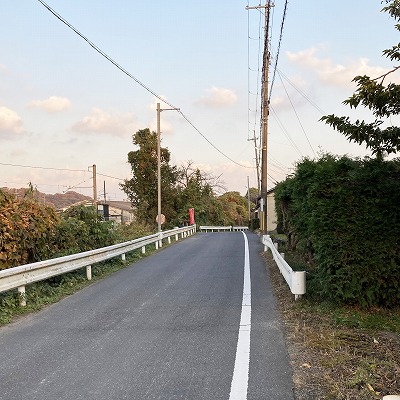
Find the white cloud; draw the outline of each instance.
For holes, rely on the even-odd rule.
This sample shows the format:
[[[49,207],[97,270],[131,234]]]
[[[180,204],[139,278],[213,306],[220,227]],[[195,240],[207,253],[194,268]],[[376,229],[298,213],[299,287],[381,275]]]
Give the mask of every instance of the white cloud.
[[[18,113],[4,106],[0,106],[0,137],[7,138],[16,137],[14,136],[19,135],[24,132],[22,124],[22,120]]]
[[[155,112],[153,113],[156,114],[157,104],[158,103],[160,103],[160,108],[163,109],[168,108],[172,108],[164,102],[158,98],[154,97],[153,100],[153,102],[149,104],[148,109]],[[159,97],[163,98],[168,101],[166,98],[167,97],[162,95]]]
[[[217,108],[231,106],[237,102],[237,96],[232,90],[221,88],[213,87],[207,90],[208,94],[196,102],[208,107],[219,107]]]
[[[313,88],[305,88],[304,82],[303,80],[299,82],[297,79],[291,79],[290,82],[292,83],[285,83],[285,87],[283,89],[282,85],[276,85],[276,89],[274,92],[282,93],[278,96],[273,95],[271,101],[271,106],[275,112],[291,109],[294,107],[301,107],[307,103],[304,97],[299,93],[304,90],[309,95],[313,93]],[[287,89],[291,89],[291,86],[295,86],[296,90],[290,90],[290,96],[288,98]]]
[[[167,119],[166,114],[162,113],[160,119],[160,128],[161,134],[173,134],[174,132],[174,128],[171,122]],[[150,130],[156,132],[157,130],[157,120],[155,117],[150,123]]]
[[[99,108],[93,108],[88,116],[85,117],[80,121],[73,125],[72,131],[79,133],[101,133],[116,136],[132,135],[137,131],[138,127],[136,121],[131,113],[108,112]]]
[[[278,97],[273,97],[271,101],[271,105],[274,109],[275,110],[279,109],[286,108],[288,104],[287,100],[284,97],[280,96],[276,96]]]
[[[49,113],[54,113],[63,111],[71,107],[71,103],[70,100],[64,97],[54,96],[50,96],[48,99],[44,100],[34,100],[29,103],[28,106],[32,108],[38,108],[45,111]]]
[[[287,57],[292,63],[296,64],[305,69],[311,70],[316,73],[320,81],[329,85],[345,87],[354,87],[354,83],[351,82],[355,76],[362,75],[366,75],[375,78],[381,76],[389,70],[381,67],[369,65],[369,60],[365,58],[360,58],[349,63],[348,65],[336,64],[330,58],[321,58],[317,56],[318,48],[311,48],[295,53],[287,52]]]

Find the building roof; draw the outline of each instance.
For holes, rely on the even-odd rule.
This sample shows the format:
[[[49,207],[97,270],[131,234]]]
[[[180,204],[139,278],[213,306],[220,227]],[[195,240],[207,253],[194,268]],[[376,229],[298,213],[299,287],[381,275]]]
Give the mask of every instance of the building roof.
[[[125,211],[133,212],[134,210],[131,203],[128,201],[109,201],[103,202],[105,201],[99,201],[98,204],[107,204],[111,207],[119,209]]]

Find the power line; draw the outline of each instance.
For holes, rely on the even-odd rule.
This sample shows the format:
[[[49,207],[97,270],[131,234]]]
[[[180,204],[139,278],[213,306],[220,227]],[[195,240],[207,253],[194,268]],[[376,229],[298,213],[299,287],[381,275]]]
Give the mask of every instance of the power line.
[[[111,176],[103,174],[101,174],[97,172],[96,171],[96,175],[97,175],[110,178],[112,179],[121,180],[119,181],[124,181],[124,179]]]
[[[37,166],[23,165],[7,163],[1,163],[0,161],[0,165],[7,166],[17,167],[28,168],[36,169],[53,170],[61,171],[80,172],[88,172],[85,170],[71,169],[65,168],[61,168],[45,167]]]
[[[71,186],[70,186],[62,193],[65,193],[70,190],[76,188],[83,188],[87,189],[88,188],[92,188],[90,187],[79,187],[80,184],[81,186],[81,184],[86,182],[93,179],[91,178],[93,177],[88,177],[90,178],[86,179],[83,181],[75,185]]]
[[[63,168],[45,167],[37,166],[25,165],[6,163],[1,163],[0,161],[0,165],[7,166],[26,168],[34,169],[53,170],[57,171],[78,172],[89,172],[86,170],[73,169]],[[102,176],[117,180],[124,181],[124,179],[104,174],[98,173],[95,174],[101,176]],[[39,185],[56,186],[69,187],[66,185],[57,185],[45,184],[41,184]]]
[[[301,158],[303,156],[300,150],[289,134],[272,106],[270,106],[270,109],[273,113],[277,121],[285,135],[294,149],[296,149]]]
[[[323,115],[324,115],[328,114],[322,110],[313,100],[311,100],[309,96],[292,82],[280,69],[277,69],[278,72],[280,76],[284,78],[291,86],[309,102],[317,111]]]
[[[272,94],[272,90],[274,85],[276,73],[278,62],[283,35],[283,30],[286,17],[287,11],[288,0],[286,0],[285,3],[283,14],[280,31],[280,35],[275,60],[274,70],[269,93],[269,101],[270,101]]]
[[[229,160],[235,164],[244,168],[255,168],[243,165],[235,161],[228,156],[214,145],[188,118],[180,109],[169,102],[161,96],[147,86],[123,67],[91,41],[53,9],[45,2],[42,0],[38,0],[42,5],[58,19],[62,22],[68,27],[72,30],[85,41],[97,52],[105,58],[121,71],[147,91],[170,107],[177,110],[181,115],[189,124],[198,133],[216,150],[222,155]]]
[[[57,188],[64,187],[68,187],[67,185],[55,184],[39,183],[35,183],[35,186],[42,186],[59,187]],[[22,185],[22,186],[26,185],[26,182],[22,183],[23,182],[15,182],[4,180],[6,181],[0,181],[2,183],[8,185],[8,184],[17,185]]]
[[[189,120],[183,112],[179,110],[180,111],[178,111],[181,115],[186,121],[189,125],[191,125],[193,129],[203,137],[212,147],[222,155],[233,163],[241,167],[250,169],[254,169],[254,167],[250,167],[239,163],[235,161],[224,153],[211,142],[207,137],[203,135],[199,129]]]
[[[291,99],[284,83],[281,76],[279,75],[281,82],[286,93],[290,103],[292,107],[298,121],[306,138],[309,145],[314,155],[315,156],[316,156],[315,152],[312,146],[307,134],[301,121],[297,112]]]

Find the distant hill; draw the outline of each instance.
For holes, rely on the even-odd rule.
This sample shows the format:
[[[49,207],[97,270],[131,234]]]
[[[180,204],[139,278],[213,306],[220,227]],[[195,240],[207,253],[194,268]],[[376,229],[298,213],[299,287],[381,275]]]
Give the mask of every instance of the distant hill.
[[[69,191],[65,193],[47,194],[43,193],[39,191],[35,190],[34,193],[34,197],[39,201],[49,206],[53,206],[57,210],[64,208],[76,203],[87,200],[92,200],[92,198],[73,191]],[[18,197],[23,197],[28,190],[29,189],[23,188],[16,189],[12,188],[2,187],[1,190],[7,192],[13,193]]]

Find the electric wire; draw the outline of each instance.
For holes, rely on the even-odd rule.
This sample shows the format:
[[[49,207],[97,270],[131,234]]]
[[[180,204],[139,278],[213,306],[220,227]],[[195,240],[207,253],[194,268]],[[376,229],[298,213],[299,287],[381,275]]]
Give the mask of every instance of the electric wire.
[[[235,161],[223,152],[218,148],[198,129],[180,109],[169,102],[146,85],[124,68],[85,36],[77,29],[53,9],[43,0],[38,0],[46,9],[73,31],[85,41],[97,52],[105,58],[126,75],[155,97],[163,102],[173,109],[178,111],[178,112],[189,125],[218,152],[223,156],[235,164],[241,167],[246,168],[255,168],[253,167],[246,166]]]
[[[250,68],[250,43],[248,39],[248,140],[254,142],[255,158],[256,168],[258,177],[260,174],[260,160],[261,154],[260,147],[257,143],[257,139],[255,133],[257,127],[257,123],[259,112],[260,86],[260,69],[261,47],[262,18],[263,13],[259,13],[258,24],[258,33],[257,66],[257,70]],[[250,71],[257,72],[256,87],[256,93],[252,93],[250,89]],[[255,96],[255,110],[252,110],[250,106],[250,97],[249,93]],[[248,35],[250,39],[250,13],[248,9]],[[254,116],[254,122],[252,122],[250,116],[250,112],[252,112]],[[250,138],[250,130],[254,137]],[[249,1],[248,4],[249,7]]]
[[[312,151],[314,155],[315,158],[316,154],[312,146],[307,134],[301,121],[298,114],[290,97],[282,78],[278,72],[280,79],[280,80],[288,98],[293,110],[300,125],[303,132]]]
[[[85,170],[72,169],[64,168],[44,167],[39,166],[21,165],[17,164],[5,163],[0,162],[0,165],[7,166],[17,167],[28,168],[36,169],[53,170],[61,171],[80,172],[88,172]]]
[[[250,14],[248,10],[247,15],[247,34],[248,38],[247,43],[247,54],[248,68],[247,77],[248,93],[247,97],[248,107],[247,115],[248,113],[248,123],[249,125],[250,117],[250,70],[251,72],[250,65]],[[249,128],[248,126],[247,139],[248,141],[249,139]],[[249,6],[249,0],[246,5]]]
[[[56,184],[39,183],[35,183],[35,186],[43,186],[56,187],[60,188],[61,187],[68,187],[68,185]],[[23,186],[26,185],[26,182],[22,183],[22,182],[2,181],[0,181],[2,183],[6,185],[10,184],[15,185],[19,185]]]
[[[125,179],[115,177],[104,174],[103,174],[96,172],[96,175],[106,177],[113,179],[120,180],[120,181],[124,181]]]
[[[259,22],[259,28],[258,30],[259,34],[258,47],[258,51],[257,64],[258,62],[257,71],[257,84],[256,103],[255,105],[256,107],[254,115],[254,123],[255,127],[257,123],[257,115],[259,111],[258,106],[259,108],[258,100],[260,97],[260,69],[261,46],[261,25],[262,19],[260,13]]]
[[[277,121],[283,132],[289,141],[293,148],[297,151],[301,158],[303,155],[298,147],[289,134],[272,106],[270,106],[270,109],[274,115]]]
[[[71,186],[70,186],[64,191],[62,192],[65,193],[70,190],[75,188],[79,188],[79,186],[80,185],[88,181],[93,179],[93,177],[89,177],[89,178],[75,185]],[[89,187],[80,187],[81,188],[91,188]]]
[[[73,172],[82,172],[86,173],[89,171],[85,170],[76,169],[64,168],[46,167],[27,165],[4,163],[0,162],[0,165],[7,166],[25,168],[35,169],[52,170],[58,171]],[[96,172],[96,175],[106,177],[117,180],[124,181],[124,179]],[[62,185],[46,184],[41,183],[36,185],[47,186],[52,186],[72,188],[67,185]],[[4,181],[2,182],[6,183],[9,181]],[[93,179],[91,178],[93,177],[89,178],[87,179]],[[17,184],[21,184],[23,183],[19,183]]]
[[[298,92],[301,95],[320,113],[323,115],[324,115],[328,114],[320,108],[313,100],[311,100],[309,96],[291,81],[280,69],[277,69],[278,73]]]
[[[284,8],[281,25],[280,31],[280,35],[276,54],[275,59],[275,63],[273,73],[273,77],[272,77],[270,89],[269,94],[269,99],[268,101],[270,102],[272,94],[272,92],[275,80],[276,73],[279,57],[280,51],[283,35],[284,24],[286,19],[287,11],[288,0],[286,0],[285,3]]]

